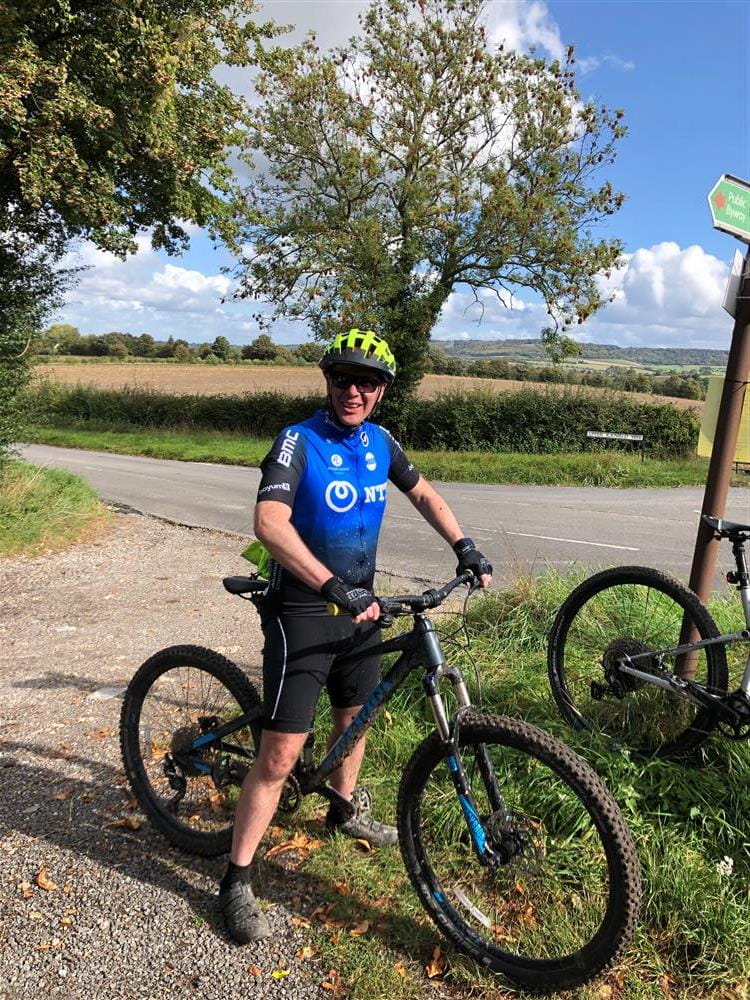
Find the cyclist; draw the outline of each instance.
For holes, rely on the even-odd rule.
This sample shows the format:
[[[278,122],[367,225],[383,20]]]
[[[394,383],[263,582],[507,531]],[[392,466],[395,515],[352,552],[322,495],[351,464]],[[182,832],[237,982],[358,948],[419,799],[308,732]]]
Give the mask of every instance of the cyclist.
[[[274,814],[283,786],[300,754],[313,721],[318,695],[325,684],[331,701],[334,721],[329,747],[348,726],[379,679],[379,660],[367,655],[367,648],[380,642],[377,620],[381,611],[373,593],[376,551],[389,480],[406,495],[420,514],[452,546],[458,558],[458,571],[471,570],[485,588],[491,581],[492,567],[462,530],[447,503],[419,473],[387,430],[368,420],[396,375],[396,362],[385,340],[372,331],[351,330],[335,337],[319,361],[327,383],[327,407],[308,420],[282,430],[264,461],[255,511],[255,533],[271,555],[270,583],[262,618],[265,641],[263,656],[264,718],[259,754],[244,781],[237,807],[229,866],[220,884],[220,905],[232,938],[243,944],[270,935],[270,927],[253,894],[249,880],[252,857]],[[365,747],[364,738],[329,780],[333,795],[325,826],[379,845],[396,843],[397,830],[371,818],[367,794],[355,787]],[[358,648],[363,659],[354,667],[336,668],[336,657]],[[325,608],[332,601],[347,614],[334,617]]]

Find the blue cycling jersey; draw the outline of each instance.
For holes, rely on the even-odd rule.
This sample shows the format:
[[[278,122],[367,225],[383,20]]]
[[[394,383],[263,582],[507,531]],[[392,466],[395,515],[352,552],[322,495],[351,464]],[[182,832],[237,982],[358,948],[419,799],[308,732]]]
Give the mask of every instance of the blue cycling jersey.
[[[366,422],[355,429],[341,427],[321,409],[310,420],[285,428],[262,463],[262,476],[257,501],[269,500],[286,503],[292,508],[291,522],[314,555],[335,575],[353,586],[371,587],[374,577],[377,543],[386,505],[388,481],[403,491],[413,489],[420,475],[390,433],[378,425]],[[294,600],[305,600],[308,594],[321,601],[320,596],[285,570],[278,584],[282,590],[294,589]]]

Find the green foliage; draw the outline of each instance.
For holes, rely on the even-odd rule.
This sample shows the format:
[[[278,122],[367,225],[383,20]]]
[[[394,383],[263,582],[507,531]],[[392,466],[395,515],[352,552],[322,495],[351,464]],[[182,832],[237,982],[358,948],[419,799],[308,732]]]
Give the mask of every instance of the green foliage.
[[[528,389],[502,395],[477,391],[445,393],[432,400],[415,400],[407,410],[402,424],[392,428],[407,447],[424,450],[553,453],[582,450],[587,445],[586,430],[644,433],[647,453],[656,457],[674,457],[694,452],[699,424],[693,414],[670,406],[623,401],[621,397],[596,397],[573,391],[536,391]],[[95,422],[100,424],[245,432],[255,436],[274,435],[284,426],[307,418],[323,401],[323,396],[292,397],[276,391],[235,396],[170,395],[140,388],[104,390],[88,386],[67,387],[47,385],[33,395],[33,408],[39,419]]]
[[[693,414],[670,405],[647,404],[625,400],[620,396],[594,396],[573,390],[539,390],[524,389],[512,393],[472,392],[446,392],[431,400],[413,400],[406,412],[403,424],[394,429],[403,441],[416,448],[534,453],[538,454],[581,450],[587,446],[586,430],[598,430],[643,434],[646,453],[660,457],[674,457],[694,452],[699,428],[698,420]]]
[[[242,347],[241,352],[242,359],[253,360],[269,361],[274,359],[278,351],[278,347],[273,342],[270,336],[266,334],[261,334],[249,344]]]
[[[581,322],[603,304],[595,277],[618,263],[620,243],[591,237],[592,223],[615,212],[623,199],[608,182],[596,182],[597,171],[613,161],[616,142],[624,133],[621,114],[581,100],[575,88],[572,50],[563,65],[507,51],[488,42],[482,22],[483,0],[374,0],[361,17],[361,32],[346,49],[321,52],[312,38],[296,49],[275,50],[262,56],[257,115],[247,134],[247,147],[262,152],[264,163],[234,206],[240,227],[233,243],[242,295],[272,302],[274,315],[306,320],[321,338],[349,325],[375,329],[391,343],[399,365],[399,377],[383,403],[383,413],[400,417],[404,403],[423,373],[429,334],[456,283],[502,294],[520,284],[540,294],[556,322]]]
[[[104,521],[105,515],[95,491],[86,481],[64,470],[35,467],[23,462],[12,461],[5,465],[0,482],[0,557],[21,553],[31,555],[45,548],[54,547],[74,541]]]
[[[161,1],[134,5],[93,0],[82,7],[67,0],[27,0],[23,4],[0,2],[0,205],[31,213],[43,210],[62,222],[66,237],[83,236],[121,255],[135,249],[134,233],[153,226],[153,244],[174,252],[186,243],[188,235],[178,219],[220,229],[228,220],[225,197],[231,184],[227,164],[229,150],[248,121],[248,104],[214,79],[213,70],[221,63],[242,67],[254,62],[261,38],[274,33],[269,26],[258,27],[250,18],[254,0],[186,0],[178,5]]]
[[[29,216],[9,210],[0,203],[0,464],[4,461],[13,442],[17,440],[23,423],[23,414],[19,396],[30,378],[30,360],[33,341],[50,312],[60,303],[64,289],[71,279],[73,271],[60,268],[59,263],[64,252],[64,238],[57,227],[47,228],[45,213]],[[16,226],[19,216],[23,216],[23,226]]]

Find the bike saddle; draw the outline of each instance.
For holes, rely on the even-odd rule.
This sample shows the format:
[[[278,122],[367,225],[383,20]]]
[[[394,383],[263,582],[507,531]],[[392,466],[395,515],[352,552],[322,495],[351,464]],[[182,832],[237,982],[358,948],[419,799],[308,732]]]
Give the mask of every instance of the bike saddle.
[[[719,537],[726,538],[731,538],[750,537],[750,525],[737,523],[708,515],[702,515],[702,521],[712,529]]]
[[[260,592],[265,591],[268,585],[268,581],[242,576],[234,576],[223,578],[223,584],[226,590],[231,594],[238,595],[253,592]]]

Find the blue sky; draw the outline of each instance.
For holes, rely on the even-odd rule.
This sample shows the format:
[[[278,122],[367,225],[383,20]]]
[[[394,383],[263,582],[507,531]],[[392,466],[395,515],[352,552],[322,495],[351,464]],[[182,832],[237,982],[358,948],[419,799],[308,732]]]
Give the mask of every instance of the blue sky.
[[[628,196],[623,208],[601,231],[624,241],[625,265],[605,286],[615,299],[574,333],[582,340],[625,345],[727,347],[733,322],[720,306],[734,248],[747,249],[733,237],[712,230],[706,194],[725,171],[750,180],[750,5],[744,0],[714,0],[710,2],[645,2],[496,0],[487,6],[487,22],[492,38],[523,51],[534,45],[542,56],[560,56],[566,44],[575,43],[580,94],[624,109],[629,132],[607,177]],[[178,259],[153,252],[144,233],[136,256],[123,263],[88,246],[80,247],[79,260],[90,267],[55,320],[73,323],[86,333],[120,330],[203,341],[224,333],[233,343],[247,343],[257,335],[253,303],[219,303],[232,287],[219,268],[230,260],[195,229],[190,252]],[[433,334],[436,339],[536,337],[544,324],[544,311],[538,302],[520,297],[514,310],[503,309],[488,296],[482,323],[467,291],[455,289]],[[265,5],[262,15],[297,26],[292,41],[314,27],[322,45],[342,42],[357,29],[356,14],[365,5],[351,0],[278,0]],[[299,342],[308,336],[303,325],[280,323],[270,331],[277,342]]]

